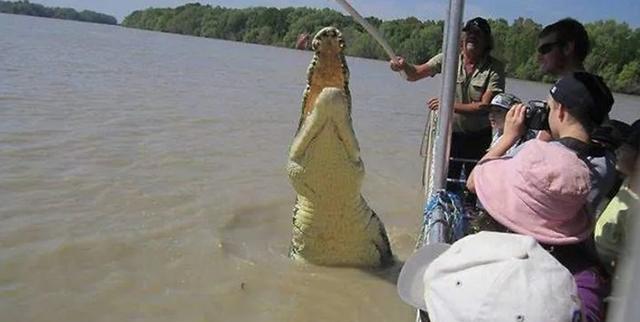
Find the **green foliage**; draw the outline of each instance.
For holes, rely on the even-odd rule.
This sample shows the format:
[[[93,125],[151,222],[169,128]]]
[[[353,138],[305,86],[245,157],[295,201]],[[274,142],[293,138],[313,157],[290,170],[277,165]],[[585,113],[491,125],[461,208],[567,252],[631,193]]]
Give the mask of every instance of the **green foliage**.
[[[506,63],[506,70],[509,75],[517,76],[518,74],[535,75],[535,72],[531,68],[531,63],[535,63],[537,36],[541,30],[542,26],[527,18],[518,17],[510,27],[505,20],[490,21],[492,28],[497,30],[493,34],[496,45],[493,52],[495,56],[500,58]],[[526,78],[530,80],[535,78]]]
[[[90,22],[106,24],[117,24],[117,20],[113,16],[86,10],[79,12],[70,8],[64,8],[54,7],[56,8],[45,7],[39,4],[31,3],[28,1],[18,1],[14,2],[8,1],[0,1],[0,12],[5,13],[27,15],[52,18]]]
[[[617,78],[616,82],[615,87],[619,89],[620,91],[630,93],[640,93],[640,58],[625,65],[622,69]]]
[[[509,74],[516,78],[522,79],[533,80],[543,80],[543,75],[538,66],[536,57],[532,54],[527,61],[516,66],[516,70]]]
[[[599,70],[612,63],[617,65],[616,70],[634,59],[640,44],[633,44],[628,41],[633,36],[633,32],[626,23],[619,24],[612,20],[607,21],[599,21],[585,26],[589,34],[592,47],[591,53],[587,58],[585,62],[586,68]]]
[[[378,59],[386,57],[384,50],[380,46],[373,38],[362,32],[352,27],[347,27],[348,33],[343,35],[347,42],[349,44],[346,49],[346,54],[348,55],[374,59]]]

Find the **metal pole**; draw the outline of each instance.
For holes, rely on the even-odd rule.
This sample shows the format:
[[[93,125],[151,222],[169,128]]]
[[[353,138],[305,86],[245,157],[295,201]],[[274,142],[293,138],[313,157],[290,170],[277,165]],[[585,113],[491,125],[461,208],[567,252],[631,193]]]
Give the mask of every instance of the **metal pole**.
[[[425,127],[425,135],[423,138],[423,145],[425,140],[427,141],[425,153],[425,160],[423,172],[423,185],[425,198],[428,200],[435,190],[433,183],[434,164],[435,142],[438,136],[437,126],[438,118],[437,112],[430,111],[429,109],[427,117],[427,123]],[[448,39],[447,41],[449,23],[448,21],[452,11],[452,3],[450,0],[449,3],[444,20],[442,46],[442,54],[447,52]],[[441,81],[441,89],[445,88],[445,78],[443,77]],[[442,63],[442,70],[445,70],[444,66],[446,66],[446,54]]]
[[[446,180],[448,169],[448,163],[450,148],[451,125],[457,80],[459,56],[458,52],[459,48],[459,40],[461,29],[464,4],[464,0],[451,0],[451,11],[448,19],[447,38],[447,42],[443,70],[443,87],[441,92],[438,127],[438,135],[434,151],[434,169],[433,178],[435,191],[446,187]]]
[[[427,202],[437,191],[446,187],[446,182],[448,169],[449,147],[451,132],[451,121],[453,113],[453,106],[457,81],[457,73],[459,57],[458,53],[460,30],[464,5],[464,0],[450,0],[448,10],[444,20],[443,41],[442,47],[444,55],[442,68],[443,74],[440,102],[440,109],[437,116],[437,132],[433,150],[427,149],[428,159],[425,163],[425,175],[431,178],[425,178],[425,194]],[[421,235],[418,240],[427,244],[445,241],[444,234],[444,214],[441,210],[431,214],[427,224],[426,237]],[[429,322],[426,312],[417,310],[416,322]],[[430,114],[430,121],[435,115]],[[418,248],[424,245],[418,244]]]
[[[451,125],[453,114],[453,106],[455,99],[455,93],[457,80],[459,57],[459,40],[462,22],[462,18],[464,7],[464,0],[450,0],[450,6],[447,18],[445,24],[446,28],[445,31],[446,38],[443,44],[444,52],[443,77],[439,111],[438,112],[437,133],[436,142],[433,149],[433,158],[431,183],[432,185],[431,194],[439,190],[445,189],[448,170],[449,155],[450,151]],[[431,214],[432,225],[427,237],[427,243],[444,242],[444,214],[441,211]],[[427,196],[428,200],[431,196]]]

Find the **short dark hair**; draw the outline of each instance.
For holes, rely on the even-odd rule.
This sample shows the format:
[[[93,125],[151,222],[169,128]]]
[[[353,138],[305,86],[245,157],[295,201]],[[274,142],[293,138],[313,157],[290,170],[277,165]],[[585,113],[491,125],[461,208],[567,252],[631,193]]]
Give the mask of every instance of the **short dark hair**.
[[[599,125],[591,116],[590,110],[579,105],[577,106],[571,106],[565,105],[567,108],[567,113],[571,115],[575,120],[583,126],[585,130],[591,134],[593,133],[594,129],[598,127]]]
[[[566,44],[570,42],[574,42],[575,54],[575,58],[579,59],[582,63],[590,51],[590,43],[588,33],[582,24],[573,18],[565,18],[545,27],[540,33],[538,38],[544,37],[550,34],[555,33],[557,37],[557,41],[562,44]]]

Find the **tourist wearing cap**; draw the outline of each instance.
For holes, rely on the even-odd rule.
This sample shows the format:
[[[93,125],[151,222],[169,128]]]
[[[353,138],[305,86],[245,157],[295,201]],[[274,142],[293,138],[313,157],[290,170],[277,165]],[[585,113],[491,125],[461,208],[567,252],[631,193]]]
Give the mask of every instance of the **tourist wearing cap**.
[[[398,292],[402,300],[416,308],[426,312],[432,322],[475,322],[480,321],[503,322],[570,322],[583,321],[577,286],[570,272],[532,238],[522,235],[493,232],[481,232],[461,239],[450,246],[445,244],[426,245],[409,257],[402,268],[397,283]]]
[[[505,118],[507,113],[511,107],[522,102],[519,98],[512,94],[506,93],[500,93],[493,97],[490,106],[489,115],[488,115],[493,134],[492,135],[492,139],[490,147],[496,145],[503,135]],[[535,138],[536,132],[532,130],[528,129],[525,133],[506,153],[506,155],[512,155],[517,147],[530,139]]]
[[[460,158],[479,159],[490,145],[492,133],[487,116],[489,103],[495,95],[504,91],[505,83],[504,64],[490,55],[493,45],[493,40],[490,26],[486,20],[479,16],[468,21],[462,30],[461,44],[461,56],[459,62],[454,106],[453,127],[450,156]],[[403,70],[406,74],[409,81],[414,81],[427,77],[431,77],[441,72],[444,57],[442,53],[435,56],[425,63],[420,65],[408,64],[402,56],[390,62],[391,69],[395,71]],[[462,165],[458,163],[450,163],[448,177],[457,178],[460,173]],[[438,110],[439,102],[436,97],[427,102],[427,106],[433,110]],[[470,173],[471,167],[465,169]]]
[[[599,77],[583,72],[563,77],[554,84],[547,99],[549,110],[548,122],[553,141],[531,140],[522,145],[520,150],[512,157],[501,157],[524,132],[525,107],[521,104],[515,106],[507,113],[503,138],[497,145],[490,149],[473,171],[467,183],[468,188],[476,193],[479,200],[492,219],[509,231],[531,236],[546,247],[575,277],[588,321],[602,321],[604,312],[603,299],[609,292],[608,285],[597,259],[589,255],[586,245],[593,230],[593,219],[587,212],[588,197],[594,188],[589,162],[586,158],[590,149],[590,128],[593,121],[604,117],[612,103],[611,94]]]
[[[614,152],[593,144],[591,136],[596,128],[606,120],[614,102],[613,96],[601,77],[585,72],[575,72],[558,80],[551,90],[551,95],[554,101],[566,106],[569,113],[575,115],[589,135],[587,141],[580,141],[576,143],[581,155],[587,162],[590,168],[592,189],[588,195],[587,210],[589,215],[595,219],[600,215],[601,204],[606,197],[614,187],[617,177],[615,169],[616,158]]]

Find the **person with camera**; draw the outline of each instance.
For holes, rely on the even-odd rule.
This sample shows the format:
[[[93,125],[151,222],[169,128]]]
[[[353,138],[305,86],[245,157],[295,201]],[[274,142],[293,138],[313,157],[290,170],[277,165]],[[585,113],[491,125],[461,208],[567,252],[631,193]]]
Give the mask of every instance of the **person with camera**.
[[[493,40],[489,23],[483,18],[477,17],[467,21],[462,30],[461,45],[461,54],[459,62],[454,106],[453,129],[450,154],[451,158],[478,159],[483,155],[490,144],[492,136],[491,128],[487,117],[489,104],[495,95],[504,91],[505,83],[504,64],[490,55],[493,45]],[[414,65],[406,62],[405,58],[400,56],[390,62],[390,66],[393,71],[405,71],[408,81],[416,81],[427,77],[431,77],[441,72],[444,57],[441,52],[422,65]],[[458,178],[462,169],[462,164],[458,162],[449,162],[448,178]],[[434,111],[438,109],[440,104],[438,98],[432,98],[427,103],[427,107]],[[473,166],[465,167],[465,176],[468,176]]]
[[[518,104],[511,108],[506,116],[503,138],[489,150],[472,172],[467,182],[468,189],[477,194],[479,201],[496,227],[505,231],[529,235],[541,244],[572,273],[578,286],[578,292],[587,321],[602,321],[604,317],[603,299],[609,294],[609,285],[604,270],[597,259],[589,254],[587,245],[593,230],[593,218],[585,211],[592,186],[592,172],[587,157],[590,153],[590,135],[593,124],[600,124],[614,102],[610,92],[600,77],[584,72],[576,72],[560,78],[550,90],[545,106],[540,108]],[[552,141],[532,140],[525,142],[512,158],[503,156],[523,134],[528,127],[548,128],[552,137]]]

